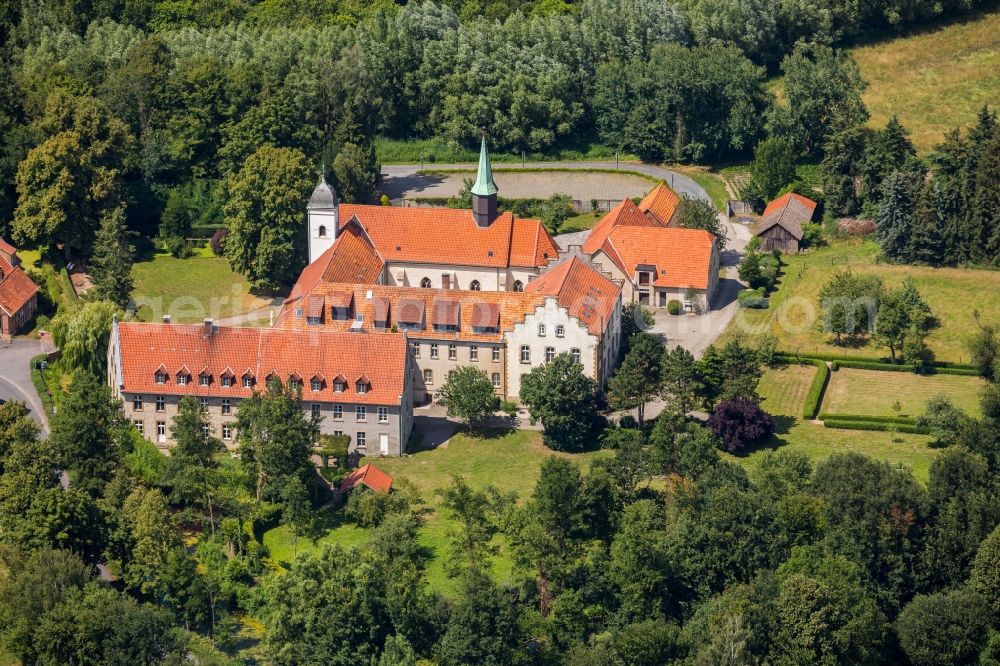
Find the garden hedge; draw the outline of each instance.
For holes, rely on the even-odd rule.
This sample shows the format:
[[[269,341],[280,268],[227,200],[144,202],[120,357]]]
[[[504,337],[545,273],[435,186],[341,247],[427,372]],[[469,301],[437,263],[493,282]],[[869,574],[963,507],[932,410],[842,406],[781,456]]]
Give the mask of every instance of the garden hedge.
[[[817,360],[813,362],[817,370],[805,399],[803,409],[803,419],[810,420],[815,418],[821,404],[824,392],[829,379],[830,372],[825,362]]]
[[[834,429],[870,431],[888,431],[893,430],[896,432],[914,434],[929,434],[928,428],[907,424],[900,424],[869,421],[857,421],[830,419],[823,421],[824,427]]]
[[[898,425],[916,425],[916,419],[911,417],[900,417],[878,416],[847,414],[829,413],[821,412],[817,418],[823,421],[829,420],[836,421],[870,422],[877,423],[894,423]]]
[[[779,351],[778,355],[786,358],[846,362],[876,364],[880,366],[905,365],[895,363],[885,358],[853,355],[834,354],[803,352],[795,352]],[[978,367],[971,364],[948,362],[932,362],[933,368],[939,372],[944,372],[948,370],[970,370],[978,373]]]

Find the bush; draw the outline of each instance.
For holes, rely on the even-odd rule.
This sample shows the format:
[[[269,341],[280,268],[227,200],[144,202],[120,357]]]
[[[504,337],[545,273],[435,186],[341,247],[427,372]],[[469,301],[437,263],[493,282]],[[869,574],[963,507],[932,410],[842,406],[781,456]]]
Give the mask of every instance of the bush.
[[[505,399],[500,402],[498,410],[512,418],[514,418],[517,414],[519,407],[517,402],[512,400],[507,400]]]
[[[224,246],[225,240],[229,234],[229,230],[225,228],[221,228],[216,230],[212,235],[210,241],[210,246],[212,251],[215,256],[223,256],[225,248]]]
[[[763,287],[756,289],[745,289],[740,291],[737,298],[739,306],[743,308],[766,309],[769,305],[769,300],[765,297]]]
[[[878,416],[828,413],[821,412],[817,418],[820,420],[849,421],[861,422],[884,423],[902,425],[917,425],[917,419],[909,417],[900,417]]]
[[[770,416],[755,403],[743,397],[730,400],[725,400],[717,405],[707,423],[713,434],[721,440],[726,450],[732,453],[742,451],[747,445],[767,438],[774,432],[774,423]]]
[[[627,414],[622,416],[619,420],[619,427],[625,429],[638,429],[638,423],[635,417],[629,414]]]
[[[682,311],[683,307],[681,302],[677,300],[670,300],[667,305],[667,310],[669,314],[674,315],[679,315]]]
[[[840,362],[838,361],[832,361],[830,366],[830,370],[834,372],[838,371],[840,368]]]
[[[174,257],[181,259],[191,256],[192,252],[190,247],[186,239],[179,236],[171,236],[162,239],[165,250]]]
[[[829,377],[830,372],[824,361],[815,360],[813,364],[817,367],[817,371],[811,384],[805,399],[803,409],[803,418],[810,420],[814,418],[818,412]]]
[[[375,527],[381,524],[391,513],[403,513],[409,509],[409,503],[405,494],[397,492],[381,493],[373,491],[360,485],[350,491],[345,509],[345,515],[361,527]]]
[[[840,364],[847,363],[866,363],[878,367],[868,368],[881,370],[886,368],[881,366],[901,365],[887,358],[838,354],[799,352],[794,353],[788,352],[777,352],[780,357],[790,362],[806,360],[836,361]],[[971,364],[948,362],[933,362],[933,371],[944,374],[969,375],[973,376],[978,374],[976,367]]]

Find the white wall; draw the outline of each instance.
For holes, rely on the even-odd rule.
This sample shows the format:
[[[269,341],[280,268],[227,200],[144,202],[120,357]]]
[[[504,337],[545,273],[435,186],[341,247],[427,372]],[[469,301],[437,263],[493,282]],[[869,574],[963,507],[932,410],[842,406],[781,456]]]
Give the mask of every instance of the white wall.
[[[336,238],[339,228],[339,209],[319,209],[307,211],[308,221],[309,255],[310,264],[332,246]],[[325,226],[326,234],[324,238],[319,235],[320,226]]]
[[[584,373],[598,381],[596,374],[598,338],[593,335],[564,309],[559,306],[555,297],[548,297],[543,304],[527,315],[524,321],[515,325],[512,331],[506,333],[507,396],[516,400],[520,390],[522,375],[545,362],[545,347],[554,347],[556,355],[576,348],[580,349],[580,359],[584,369]],[[530,363],[522,363],[520,359],[521,345],[528,345],[531,351]],[[565,328],[565,336],[556,337],[556,326],[562,324]],[[546,326],[545,336],[539,336],[538,327],[539,323]]]

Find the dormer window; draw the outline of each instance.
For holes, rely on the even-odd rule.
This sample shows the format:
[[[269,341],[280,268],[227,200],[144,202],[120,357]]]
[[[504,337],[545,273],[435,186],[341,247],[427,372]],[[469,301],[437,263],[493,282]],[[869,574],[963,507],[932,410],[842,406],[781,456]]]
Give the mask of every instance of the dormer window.
[[[184,386],[188,384],[188,379],[189,379],[188,375],[180,371],[177,375],[177,384],[180,386]]]
[[[346,389],[346,379],[343,375],[339,374],[333,379],[333,391],[337,393],[343,393]]]
[[[370,382],[366,376],[363,375],[357,379],[355,383],[356,387],[356,392],[359,394],[364,394],[368,392],[370,388]]]
[[[224,376],[221,378],[222,388],[228,388],[232,387],[232,383],[233,377],[231,376]]]
[[[295,391],[299,391],[302,387],[302,382],[301,378],[298,374],[294,373],[289,376],[288,382],[288,386],[290,390]]]
[[[312,392],[317,392],[322,390],[322,380],[316,378],[312,378],[310,387]]]
[[[209,386],[211,382],[211,375],[207,374],[200,374],[200,386],[205,387]]]
[[[243,388],[253,388],[255,381],[255,377],[251,374],[248,373],[243,375],[242,382]]]
[[[359,381],[356,385],[356,390],[358,394],[363,394],[367,393],[369,389],[369,384]]]
[[[167,381],[167,374],[164,372],[157,372],[155,376],[155,382],[158,384],[165,384]]]

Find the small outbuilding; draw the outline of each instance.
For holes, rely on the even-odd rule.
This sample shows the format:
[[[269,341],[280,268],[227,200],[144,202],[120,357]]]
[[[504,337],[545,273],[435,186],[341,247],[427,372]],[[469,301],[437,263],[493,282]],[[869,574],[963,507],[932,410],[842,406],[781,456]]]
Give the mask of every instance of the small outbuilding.
[[[798,252],[803,235],[803,225],[811,221],[817,206],[816,202],[799,194],[790,192],[769,202],[757,226],[755,235],[761,239],[761,251],[770,252],[776,249],[783,253],[790,254]]]
[[[357,486],[362,485],[376,492],[384,494],[390,492],[393,481],[393,478],[373,464],[369,463],[353,471],[344,478],[339,488],[339,494],[342,496]]]
[[[0,238],[0,338],[8,338],[13,336],[33,318],[37,310],[37,300],[38,288],[22,268],[15,248]]]

